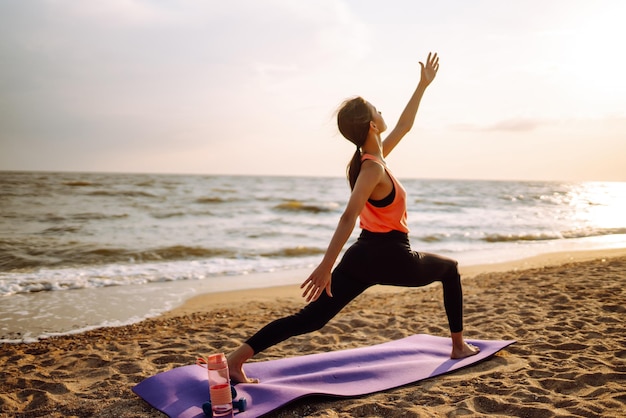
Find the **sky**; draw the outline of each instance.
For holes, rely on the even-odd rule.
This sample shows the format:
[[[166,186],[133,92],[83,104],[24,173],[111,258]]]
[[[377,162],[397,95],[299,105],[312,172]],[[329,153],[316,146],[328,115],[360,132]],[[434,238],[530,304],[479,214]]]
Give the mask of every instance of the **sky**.
[[[626,181],[626,60],[622,54],[625,31],[626,2],[619,0],[536,0],[514,1],[488,0],[390,0],[385,2],[370,0],[109,0],[105,1],[35,0],[0,0],[0,170],[281,175],[341,177],[355,148],[336,131],[336,110],[343,100],[360,94],[381,110],[391,130],[419,81],[420,65],[431,51],[440,54],[440,70],[423,97],[414,127],[386,161],[396,176],[402,178],[591,181]]]

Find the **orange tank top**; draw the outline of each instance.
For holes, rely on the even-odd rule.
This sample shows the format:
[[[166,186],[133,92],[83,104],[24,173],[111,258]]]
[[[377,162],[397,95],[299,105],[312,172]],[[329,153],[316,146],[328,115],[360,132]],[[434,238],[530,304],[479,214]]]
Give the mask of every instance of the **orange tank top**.
[[[383,161],[370,154],[364,154],[361,159],[362,162],[366,160],[371,160],[381,165],[389,176],[393,183],[395,190],[395,196],[393,200],[390,204],[383,207],[378,207],[367,201],[360,214],[360,227],[371,232],[383,233],[395,230],[407,233],[409,232],[407,222],[406,199],[406,191],[387,168]]]

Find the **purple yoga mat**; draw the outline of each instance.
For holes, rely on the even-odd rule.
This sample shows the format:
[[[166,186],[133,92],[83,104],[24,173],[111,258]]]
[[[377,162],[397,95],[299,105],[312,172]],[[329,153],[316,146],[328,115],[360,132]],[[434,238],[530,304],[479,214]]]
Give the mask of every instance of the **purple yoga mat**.
[[[450,360],[451,343],[449,338],[420,334],[374,346],[245,364],[244,369],[248,376],[260,379],[260,384],[236,384],[238,398],[243,397],[247,399],[248,406],[245,412],[235,412],[235,418],[259,417],[304,396],[319,395],[346,397],[368,394],[400,386],[456,370],[486,359],[516,341],[510,340],[467,340],[482,350],[478,355],[459,360]],[[173,369],[148,378],[134,387],[133,391],[154,407],[171,417],[203,417],[202,404],[209,400],[207,371],[196,364]]]

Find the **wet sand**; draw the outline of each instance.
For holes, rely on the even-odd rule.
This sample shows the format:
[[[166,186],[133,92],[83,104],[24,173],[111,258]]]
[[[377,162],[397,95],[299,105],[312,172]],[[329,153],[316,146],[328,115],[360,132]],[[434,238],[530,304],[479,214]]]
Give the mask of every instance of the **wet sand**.
[[[517,262],[462,268],[465,298],[465,334],[470,339],[514,339],[518,342],[489,360],[463,370],[383,392],[352,399],[307,398],[274,412],[271,417],[453,417],[457,416],[592,417],[621,417],[626,409],[626,249],[552,254]],[[193,363],[199,354],[233,350],[249,335],[274,318],[294,312],[303,305],[297,286],[202,295],[158,318],[123,327],[98,329],[75,335],[55,337],[29,344],[3,344],[0,348],[0,415],[23,417],[164,417],[130,391],[135,384],[161,371]],[[439,284],[420,289],[373,288],[353,302],[321,331],[291,339],[260,354],[254,361],[372,345],[418,333],[448,335]]]

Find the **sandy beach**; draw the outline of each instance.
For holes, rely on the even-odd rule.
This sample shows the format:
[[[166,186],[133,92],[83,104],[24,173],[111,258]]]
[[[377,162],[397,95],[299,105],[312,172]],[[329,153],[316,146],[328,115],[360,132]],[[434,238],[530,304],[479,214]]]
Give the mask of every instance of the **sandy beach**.
[[[553,254],[510,263],[462,268],[465,298],[465,334],[470,339],[514,339],[518,342],[486,361],[457,372],[375,394],[352,399],[310,398],[298,401],[270,415],[276,417],[426,417],[487,416],[540,417],[623,417],[626,404],[626,249]],[[194,363],[197,355],[231,350],[262,325],[275,318],[293,312],[303,305],[297,286],[201,295],[163,316],[129,326],[99,329],[75,335],[55,337],[29,344],[3,344],[0,348],[0,415],[10,417],[163,417],[130,390],[134,385],[159,372]],[[288,340],[255,357],[256,361],[371,345],[419,333],[444,336],[448,334],[439,285],[420,289],[374,288],[359,297],[321,331]]]

